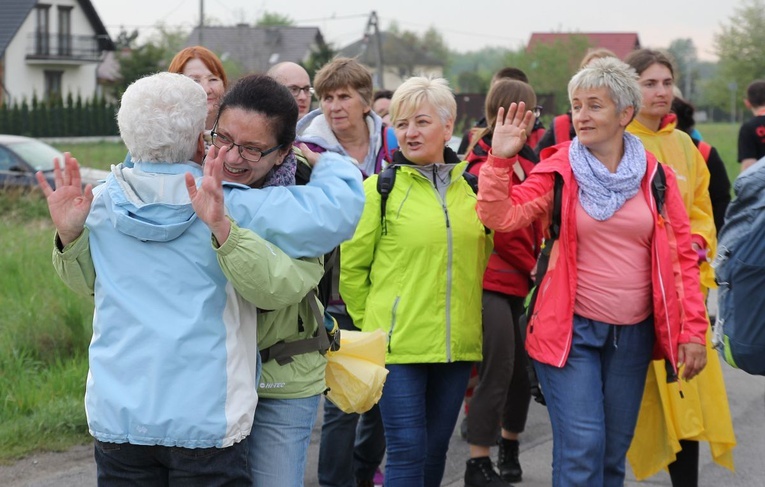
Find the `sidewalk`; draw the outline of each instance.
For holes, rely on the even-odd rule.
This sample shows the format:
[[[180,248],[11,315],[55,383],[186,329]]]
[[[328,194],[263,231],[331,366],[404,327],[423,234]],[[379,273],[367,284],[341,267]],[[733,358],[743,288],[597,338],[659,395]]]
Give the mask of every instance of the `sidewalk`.
[[[733,473],[712,463],[707,443],[701,443],[699,486],[704,487],[765,487],[765,392],[765,377],[751,376],[723,364],[723,368],[738,444],[734,452],[737,472]],[[96,478],[91,446],[80,446],[63,453],[44,453],[31,456],[12,466],[0,466],[0,487],[96,487]],[[524,481],[518,487],[541,487],[550,485],[550,474],[552,438],[545,408],[532,402],[526,430],[521,437],[520,458],[524,473]],[[465,464],[468,454],[468,446],[456,430],[452,437],[442,485],[446,487],[462,487]],[[317,470],[321,409],[320,415],[312,434],[305,480],[306,487],[318,487]],[[669,476],[663,472],[646,481],[636,482],[628,467],[626,486],[631,487],[671,486]],[[496,459],[496,450],[491,454]]]

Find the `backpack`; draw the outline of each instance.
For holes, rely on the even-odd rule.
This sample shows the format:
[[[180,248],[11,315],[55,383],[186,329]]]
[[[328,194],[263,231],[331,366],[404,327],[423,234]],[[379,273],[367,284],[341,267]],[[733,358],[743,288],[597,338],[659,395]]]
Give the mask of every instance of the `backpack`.
[[[721,229],[717,255],[712,265],[715,270],[715,278],[718,285],[718,310],[714,330],[713,346],[717,349],[725,362],[750,374],[765,375],[765,211],[760,207],[755,209],[746,204],[739,205],[731,204],[726,214],[726,222]]]
[[[550,256],[553,245],[560,235],[561,224],[563,177],[556,171],[554,184],[552,217],[549,229],[549,237],[545,241],[537,261],[537,269],[533,288],[528,298],[525,312],[522,316],[519,325],[521,332],[521,338],[525,344],[527,330],[526,325],[530,320],[534,312],[539,287],[548,268]],[[664,208],[666,185],[666,176],[662,164],[658,164],[656,173],[651,182],[652,193],[657,204],[657,212],[661,214]],[[537,403],[547,405],[540,387],[532,361],[530,359],[527,363],[527,372],[530,382],[532,395]]]
[[[377,191],[381,196],[380,204],[381,214],[381,226],[383,235],[387,235],[387,227],[386,210],[388,197],[394,186],[396,178],[396,174],[400,166],[395,164],[389,166],[379,173],[376,187]],[[461,174],[476,195],[478,194],[478,177],[465,171]],[[487,235],[491,230],[486,229]]]

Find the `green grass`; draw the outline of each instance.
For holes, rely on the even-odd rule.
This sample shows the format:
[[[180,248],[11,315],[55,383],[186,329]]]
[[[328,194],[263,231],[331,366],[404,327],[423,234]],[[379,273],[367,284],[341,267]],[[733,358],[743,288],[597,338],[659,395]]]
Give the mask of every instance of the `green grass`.
[[[0,302],[0,462],[5,463],[37,450],[59,450],[89,441],[83,404],[84,388],[87,370],[87,346],[90,336],[93,303],[91,299],[79,297],[67,289],[56,276],[51,263],[53,228],[47,213],[47,207],[39,191],[0,193],[0,234],[4,243],[0,248]]]
[[[705,141],[716,148],[726,166],[729,179],[733,182],[740,172],[740,165],[737,161],[737,143],[739,124],[723,123],[715,123],[713,124],[698,124],[696,127],[701,133]]]
[[[109,170],[112,164],[117,164],[123,161],[127,152],[125,145],[121,142],[103,142],[59,143],[51,144],[62,152],[70,152],[78,161],[80,165],[100,169]]]

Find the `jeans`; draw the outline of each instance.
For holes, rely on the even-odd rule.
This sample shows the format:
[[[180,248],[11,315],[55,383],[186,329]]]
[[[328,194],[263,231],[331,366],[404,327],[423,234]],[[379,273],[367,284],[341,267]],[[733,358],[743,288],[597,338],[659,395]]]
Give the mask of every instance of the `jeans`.
[[[318,482],[323,487],[356,487],[356,480],[372,480],[385,454],[386,447],[382,421],[378,405],[363,414],[347,414],[338,408],[328,400],[324,400],[324,414],[321,435],[318,468]],[[348,316],[344,314],[335,315],[341,329],[357,330]]]
[[[553,433],[553,486],[623,486],[625,474],[625,457],[633,436],[654,343],[653,317],[634,325],[611,325],[574,315],[571,351],[565,365],[561,368],[533,361],[546,399]]]
[[[390,487],[438,487],[442,480],[450,438],[453,432],[468,381],[472,362],[455,362],[450,363],[416,364],[390,364],[386,366],[389,371],[380,404],[387,445],[387,454],[385,474],[385,486]]]
[[[311,432],[316,419],[320,395],[315,395],[306,398],[288,399],[278,399],[260,398],[257,407],[252,431],[249,437],[249,458],[254,487],[268,487],[277,485],[287,487],[301,487],[303,483]]]
[[[242,441],[226,448],[203,448],[195,449],[174,447],[136,445],[125,443],[108,443],[95,440],[94,454],[97,470],[98,486],[121,487],[208,487],[250,487],[252,482],[248,461],[248,441]]]

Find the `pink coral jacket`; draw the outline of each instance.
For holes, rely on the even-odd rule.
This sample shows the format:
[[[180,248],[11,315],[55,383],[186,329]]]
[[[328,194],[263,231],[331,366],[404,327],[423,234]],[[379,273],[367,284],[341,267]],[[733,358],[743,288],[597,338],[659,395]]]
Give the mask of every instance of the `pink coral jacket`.
[[[578,195],[578,185],[571,170],[568,158],[568,142],[550,148],[523,184],[512,186],[510,172],[515,158],[505,159],[496,157],[491,153],[480,171],[477,210],[480,218],[487,227],[499,231],[509,231],[527,226],[534,220],[541,219],[545,228],[550,228],[555,172],[563,177],[561,233],[552,250],[548,269],[540,285],[535,309],[527,326],[526,347],[530,356],[540,362],[559,367],[565,366],[571,345],[577,276],[576,208]],[[703,298],[699,286],[698,257],[692,248],[689,220],[672,169],[664,164],[666,183],[665,202],[662,214],[658,213],[650,183],[659,166],[654,156],[646,151],[647,170],[640,186],[654,216],[654,229],[651,248],[654,326],[656,338],[654,357],[668,359],[676,371],[678,344],[690,342],[704,344],[708,325]]]

